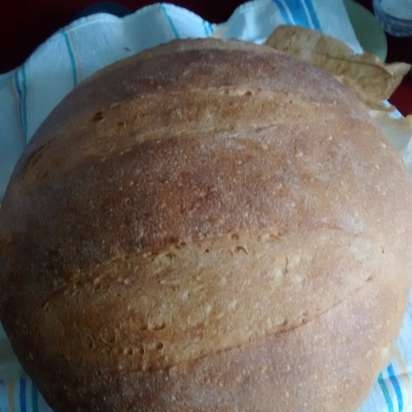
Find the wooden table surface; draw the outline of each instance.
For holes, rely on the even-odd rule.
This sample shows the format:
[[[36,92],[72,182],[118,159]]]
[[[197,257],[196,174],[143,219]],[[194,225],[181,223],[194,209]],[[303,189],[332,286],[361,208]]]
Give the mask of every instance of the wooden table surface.
[[[95,0],[35,0],[5,0],[0,7],[2,19],[0,27],[0,73],[10,70],[21,63],[36,47],[54,32],[74,19],[86,8],[102,2]],[[235,8],[244,1],[237,0],[169,0],[169,2],[188,8],[210,21],[218,23],[227,20]],[[388,61],[404,61],[412,63],[412,37],[401,39],[388,36]],[[409,75],[391,98],[392,102],[405,114],[412,114],[412,75]],[[149,0],[117,0],[115,1],[131,11],[156,2]],[[358,0],[358,2],[371,9],[371,0]]]

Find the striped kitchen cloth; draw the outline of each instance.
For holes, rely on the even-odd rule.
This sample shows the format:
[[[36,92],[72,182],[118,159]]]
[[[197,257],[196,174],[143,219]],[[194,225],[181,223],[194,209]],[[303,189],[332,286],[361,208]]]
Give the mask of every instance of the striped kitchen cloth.
[[[342,0],[255,0],[239,7],[226,23],[215,25],[185,9],[168,4],[151,5],[123,18],[101,13],[79,19],[54,34],[31,55],[22,66],[0,76],[0,201],[13,168],[24,147],[44,119],[63,97],[80,82],[104,66],[148,48],[178,38],[197,38],[202,37],[235,38],[260,43],[280,24],[295,24],[318,30],[343,40],[357,52],[362,50],[352,28]],[[382,372],[360,412],[412,412],[412,388],[410,380],[412,369],[412,300],[408,307],[402,331],[393,350],[392,361]],[[24,373],[12,352],[5,335],[0,326],[0,412],[45,412],[50,410],[32,382]]]

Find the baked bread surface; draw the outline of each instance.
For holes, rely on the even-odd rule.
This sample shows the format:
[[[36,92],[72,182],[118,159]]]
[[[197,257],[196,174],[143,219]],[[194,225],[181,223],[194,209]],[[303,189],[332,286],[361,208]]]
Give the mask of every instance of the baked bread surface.
[[[0,216],[0,240],[3,258],[0,285],[0,315],[19,359],[56,412],[90,411],[115,412],[355,412],[387,358],[390,345],[398,333],[406,299],[411,262],[412,202],[411,182],[395,151],[385,142],[354,95],[327,74],[261,45],[213,40],[185,40],[160,46],[102,70],[67,96],[43,124],[19,161],[8,189]]]

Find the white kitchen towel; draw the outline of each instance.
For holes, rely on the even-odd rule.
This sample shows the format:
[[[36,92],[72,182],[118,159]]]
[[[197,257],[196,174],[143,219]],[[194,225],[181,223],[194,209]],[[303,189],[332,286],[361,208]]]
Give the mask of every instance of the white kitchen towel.
[[[80,82],[104,66],[148,48],[178,38],[196,38],[203,37],[234,38],[260,43],[280,24],[295,24],[318,30],[343,40],[359,53],[361,48],[347,15],[343,0],[255,0],[239,7],[227,22],[220,24],[212,24],[188,10],[169,4],[157,4],[143,8],[123,18],[101,13],[77,20],[53,35],[28,58],[23,65],[10,72],[0,76],[0,201],[13,168],[24,147],[41,123],[62,98]],[[412,391],[409,379],[412,368],[412,304],[410,304],[401,335],[393,352],[393,359],[389,366],[382,371],[368,399],[361,408],[361,412],[412,412]],[[6,337],[0,327],[0,412],[44,412],[50,410],[29,378],[25,375],[12,353]]]

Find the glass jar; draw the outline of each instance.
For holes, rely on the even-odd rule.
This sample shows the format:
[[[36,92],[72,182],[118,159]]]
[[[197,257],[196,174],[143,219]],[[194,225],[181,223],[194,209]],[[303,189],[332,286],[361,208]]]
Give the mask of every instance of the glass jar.
[[[375,14],[386,32],[394,36],[401,37],[405,37],[412,36],[412,0],[373,0],[373,5]]]

